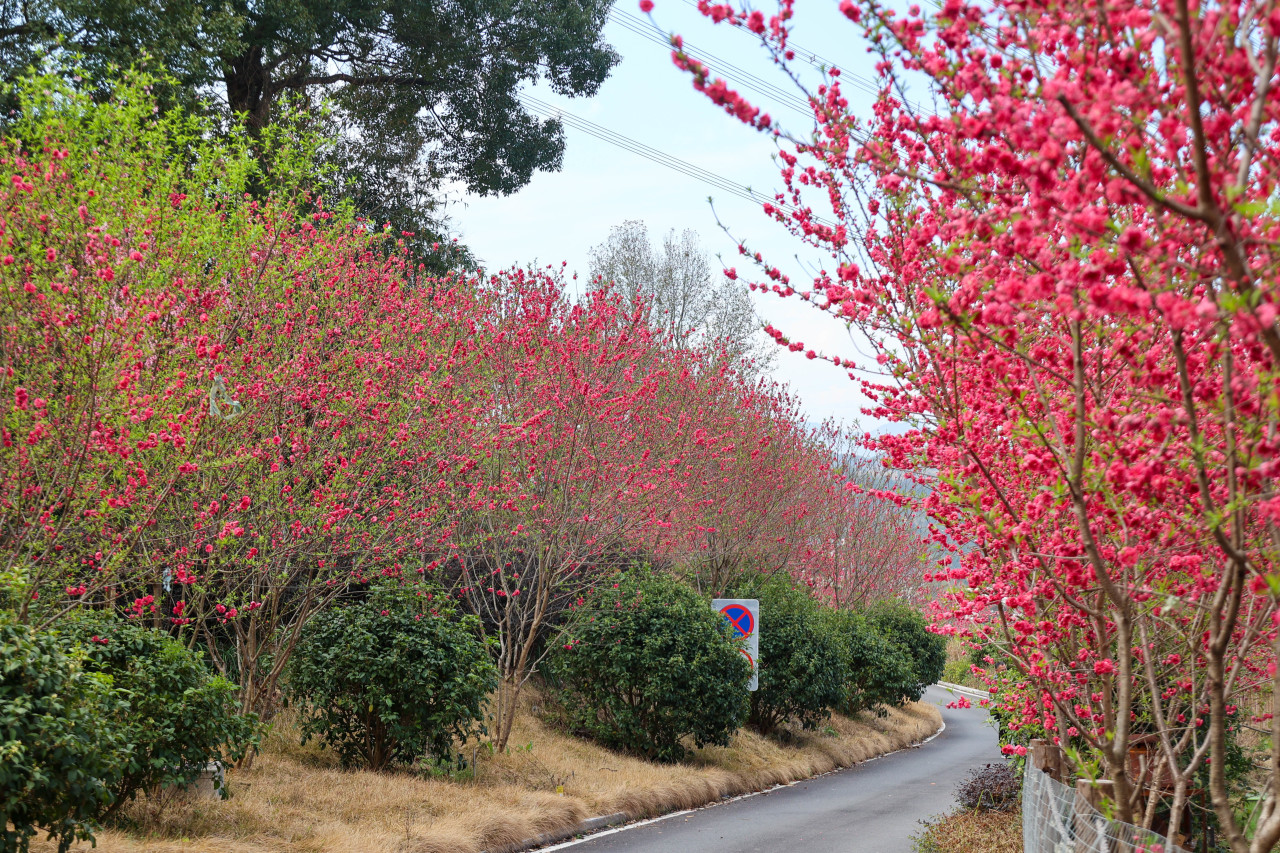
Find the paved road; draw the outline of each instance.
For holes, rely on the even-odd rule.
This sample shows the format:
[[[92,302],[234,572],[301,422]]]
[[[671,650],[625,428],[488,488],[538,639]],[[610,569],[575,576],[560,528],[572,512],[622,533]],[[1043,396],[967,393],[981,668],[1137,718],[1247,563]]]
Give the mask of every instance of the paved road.
[[[807,782],[580,842],[572,847],[573,853],[911,853],[910,836],[920,830],[919,820],[951,810],[955,785],[971,768],[1000,760],[995,730],[977,704],[969,710],[942,710],[947,729],[932,742]],[[942,706],[955,698],[939,687],[931,687],[924,698]]]

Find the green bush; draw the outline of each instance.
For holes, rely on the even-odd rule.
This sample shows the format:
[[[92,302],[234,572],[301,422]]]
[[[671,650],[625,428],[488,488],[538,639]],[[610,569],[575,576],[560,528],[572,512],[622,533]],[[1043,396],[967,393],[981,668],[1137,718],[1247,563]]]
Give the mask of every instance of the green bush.
[[[750,694],[749,724],[762,733],[771,733],[781,724],[789,721],[813,729],[845,699],[845,645],[839,634],[832,613],[826,610],[805,591],[790,586],[789,580],[753,581],[738,589],[732,597],[758,598],[760,602],[759,671],[758,690]]]
[[[901,649],[882,634],[877,626],[860,613],[844,612],[837,615],[837,623],[845,641],[846,667],[845,698],[839,709],[848,714],[870,711],[883,716],[887,707],[898,707],[913,695],[918,697],[919,683],[912,663],[903,653]]]
[[[915,686],[905,697],[912,701],[918,700],[927,686],[935,683],[941,678],[946,662],[946,637],[928,631],[925,619],[919,611],[900,601],[882,601],[871,606],[866,612],[869,621],[910,660],[916,679]]]
[[[383,589],[359,603],[333,606],[311,618],[291,659],[289,693],[301,705],[304,742],[315,736],[337,752],[344,766],[362,766],[376,770],[430,756],[441,762],[452,755],[454,739],[466,739],[476,728],[489,693],[497,686],[496,670],[477,632],[477,619],[427,610],[427,600],[410,591]]]
[[[949,661],[945,664],[941,680],[955,684],[966,684],[969,686],[978,686],[969,682],[972,676],[970,665],[967,659],[965,660],[955,660]]]
[[[746,718],[750,665],[731,640],[727,625],[702,597],[676,581],[661,577],[640,578],[626,577],[617,588],[598,589],[588,597],[567,642],[551,656],[547,668],[553,687],[573,726],[603,744],[662,761],[677,761],[687,755],[681,739],[689,736],[696,745],[725,744]]]
[[[40,830],[47,831],[62,853],[77,839],[90,840],[99,815],[114,802],[113,791],[121,778],[119,769],[129,755],[129,746],[122,731],[106,723],[115,713],[110,677],[86,671],[77,655],[68,653],[63,638],[20,624],[14,614],[0,611],[0,841],[0,850],[26,851],[31,838]]]
[[[116,702],[111,722],[132,748],[120,765],[120,777],[113,787],[114,800],[104,818],[142,791],[163,786],[187,786],[195,782],[210,762],[222,760],[238,761],[257,741],[257,717],[240,715],[234,683],[207,670],[201,653],[192,651],[167,634],[134,620],[122,619],[98,612],[83,614],[64,623],[62,631],[67,640],[84,647],[84,669],[111,677]]]

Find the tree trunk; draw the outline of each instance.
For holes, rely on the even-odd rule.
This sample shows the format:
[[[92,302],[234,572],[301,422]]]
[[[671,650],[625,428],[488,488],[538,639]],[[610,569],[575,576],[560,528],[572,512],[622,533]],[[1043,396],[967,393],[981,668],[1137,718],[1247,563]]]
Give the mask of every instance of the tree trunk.
[[[242,55],[224,59],[224,80],[227,92],[228,104],[232,112],[239,116],[251,133],[256,134],[267,124],[272,96],[272,89],[269,71],[263,66],[261,46],[252,46]]]
[[[499,687],[498,711],[494,736],[494,746],[497,752],[503,752],[507,747],[516,714],[517,702],[523,677],[523,673],[511,673],[503,678]]]

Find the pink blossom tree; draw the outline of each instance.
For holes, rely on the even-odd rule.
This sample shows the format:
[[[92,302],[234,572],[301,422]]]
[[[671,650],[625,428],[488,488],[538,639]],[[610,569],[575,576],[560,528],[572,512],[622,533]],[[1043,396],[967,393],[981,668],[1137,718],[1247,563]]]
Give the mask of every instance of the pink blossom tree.
[[[808,95],[817,129],[811,138],[792,137],[675,43],[674,59],[717,105],[784,142],[781,193],[764,210],[806,244],[830,252],[831,264],[799,295],[782,271],[762,261],[752,287],[808,300],[817,310],[859,327],[876,346],[876,365],[808,351],[837,365],[880,373],[862,381],[873,414],[907,424],[909,431],[874,442],[899,467],[934,473],[927,501],[936,541],[954,552],[937,575],[956,586],[941,607],[950,628],[999,644],[1019,673],[1021,717],[1075,750],[1079,769],[1097,759],[1121,817],[1150,824],[1161,802],[1157,775],[1172,777],[1171,824],[1177,825],[1195,775],[1203,769],[1224,840],[1236,851],[1268,851],[1280,837],[1280,726],[1268,705],[1276,690],[1277,500],[1275,490],[1280,343],[1276,322],[1277,63],[1280,17],[1272,4],[1249,1],[1197,6],[1184,1],[1039,4],[946,2],[929,15],[847,0],[840,6],[878,60],[880,95],[866,119],[853,114],[840,68],[806,88],[789,43],[790,0],[773,15],[704,2],[705,15],[750,30]],[[1273,728],[1261,799],[1249,821],[1239,819],[1226,774],[1228,744],[1244,703],[1256,703]],[[1129,748],[1153,743],[1154,765],[1135,773]],[[807,349],[780,329],[771,332],[795,351]]]

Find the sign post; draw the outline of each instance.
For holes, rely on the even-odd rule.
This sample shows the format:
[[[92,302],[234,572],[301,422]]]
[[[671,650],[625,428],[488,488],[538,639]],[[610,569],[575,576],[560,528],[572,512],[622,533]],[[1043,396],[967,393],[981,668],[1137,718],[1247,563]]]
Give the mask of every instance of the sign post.
[[[735,639],[743,641],[741,652],[752,665],[752,677],[747,687],[750,692],[758,689],[759,653],[759,602],[755,599],[713,599],[712,606],[733,628]]]

